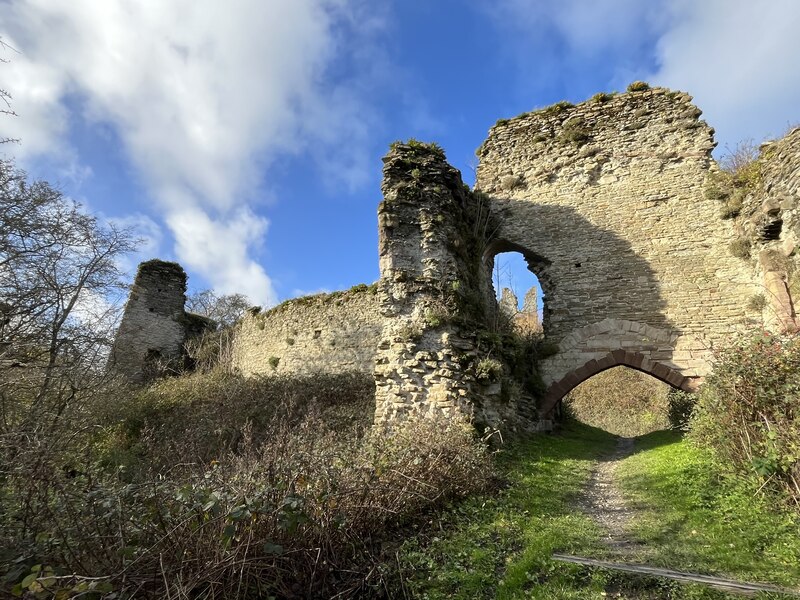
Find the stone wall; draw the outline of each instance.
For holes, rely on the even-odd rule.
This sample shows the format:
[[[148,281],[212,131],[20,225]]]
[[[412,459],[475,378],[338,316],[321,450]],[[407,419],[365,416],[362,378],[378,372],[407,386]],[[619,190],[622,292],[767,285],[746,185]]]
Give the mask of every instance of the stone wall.
[[[582,376],[606,367],[597,364],[619,349],[628,352],[627,362],[647,360],[642,371],[658,367],[661,379],[674,372],[673,380],[702,377],[710,370],[710,349],[748,320],[747,299],[757,290],[750,265],[730,253],[729,245],[738,236],[731,221],[721,218],[719,203],[704,194],[710,170],[715,167],[711,155],[714,135],[687,94],[663,89],[650,89],[612,96],[600,95],[577,106],[562,104],[495,124],[481,148],[476,187],[492,197],[492,209],[500,223],[496,238],[486,257],[489,269],[494,254],[510,250],[522,252],[544,290],[544,334],[559,351],[543,363],[545,382],[566,388],[581,381],[569,376],[589,363]]]
[[[491,317],[482,294],[482,255],[488,241],[486,234],[491,216],[482,196],[474,195],[463,183],[459,172],[448,164],[440,148],[416,143],[396,144],[384,159],[383,200],[379,207],[380,301],[384,324],[376,361],[376,422],[385,423],[433,412],[471,417],[479,426],[502,427],[505,431],[534,428],[539,425],[533,399],[514,378],[504,357],[497,333],[487,330]],[[536,367],[531,361],[527,368],[532,371]]]
[[[165,369],[180,368],[184,366],[184,343],[188,337],[201,334],[211,323],[201,316],[186,313],[184,309],[187,275],[178,263],[152,260],[140,264],[123,315],[111,353],[109,367],[134,382],[143,382]]]
[[[737,204],[713,189],[721,173],[711,157],[713,134],[686,93],[642,88],[620,95],[601,94],[577,106],[564,103],[497,123],[480,149],[476,191],[469,190],[437,146],[418,143],[396,144],[384,159],[383,200],[378,209],[381,278],[377,286],[292,300],[262,314],[249,314],[237,326],[232,352],[234,367],[246,375],[357,371],[375,373],[377,424],[434,412],[473,417],[476,422],[510,431],[546,428],[553,410],[568,391],[597,372],[620,364],[636,368],[679,388],[692,391],[709,371],[711,352],[738,329],[759,325],[792,332],[799,326],[793,298],[800,294],[796,247],[800,238],[800,129],[765,147],[745,190],[737,191]],[[183,311],[185,275],[178,265],[153,261],[141,265],[111,357],[118,370],[141,380],[149,359],[177,360],[193,319]],[[540,337],[535,297],[526,298],[531,326],[505,332],[491,281],[494,256],[505,251],[520,251],[544,288],[543,343],[536,346],[521,342],[520,330]],[[506,293],[507,313],[516,312],[516,300]]]
[[[743,168],[744,174],[739,176],[741,188],[727,191],[730,195],[743,194],[742,211],[734,223],[740,235],[740,245],[755,273],[760,289],[758,293],[751,297],[750,305],[755,317],[768,329],[778,332],[796,332],[800,323],[796,310],[796,303],[800,293],[800,270],[797,257],[797,248],[800,241],[800,128],[795,128],[786,137],[761,145],[760,155],[754,163]]]
[[[245,375],[302,374],[317,372],[337,373],[355,371],[372,374],[379,338],[384,323],[378,309],[377,286],[358,286],[350,291],[316,295],[290,300],[266,312],[246,315],[237,326],[233,344],[233,367]]]

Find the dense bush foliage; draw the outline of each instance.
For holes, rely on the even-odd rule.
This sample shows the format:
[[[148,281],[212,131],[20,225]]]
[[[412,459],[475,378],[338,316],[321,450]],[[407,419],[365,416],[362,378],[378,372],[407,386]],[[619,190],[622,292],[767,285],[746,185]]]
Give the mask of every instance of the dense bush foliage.
[[[88,424],[59,445],[21,440],[2,448],[4,461],[0,481],[0,535],[4,541],[0,556],[0,589],[31,592],[43,598],[112,593],[116,598],[179,597],[204,598],[378,596],[393,576],[385,565],[391,534],[442,500],[468,494],[484,486],[493,471],[485,447],[466,423],[434,418],[408,423],[391,434],[365,429],[372,419],[366,404],[373,394],[362,376],[311,377],[300,380],[246,380],[227,375],[211,374],[168,379],[128,399],[116,389],[83,414]]]
[[[761,478],[765,488],[777,489],[800,503],[800,368],[800,337],[777,337],[766,332],[739,339],[717,354],[715,367],[702,389],[691,425],[691,435],[697,441],[713,448],[725,464],[729,464],[740,472]]]
[[[565,399],[565,406],[571,416],[585,423],[622,436],[633,437],[670,427],[669,414],[669,386],[651,376],[636,370],[624,367],[617,367],[602,372],[581,383]]]

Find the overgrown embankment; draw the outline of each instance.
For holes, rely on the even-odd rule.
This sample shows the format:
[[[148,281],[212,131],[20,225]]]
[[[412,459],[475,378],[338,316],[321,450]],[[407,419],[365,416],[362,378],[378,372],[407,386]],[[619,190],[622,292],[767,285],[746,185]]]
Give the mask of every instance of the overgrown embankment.
[[[71,432],[55,430],[14,447],[3,445],[0,490],[0,591],[33,598],[326,598],[383,597],[393,588],[395,568],[391,549],[404,535],[401,531],[439,504],[483,490],[493,470],[485,447],[468,425],[458,420],[424,419],[396,427],[391,435],[366,428],[371,421],[372,383],[362,376],[246,379],[214,372],[169,379],[139,393],[98,394],[85,427]]]
[[[564,400],[566,410],[579,421],[620,436],[633,437],[670,427],[670,386],[645,373],[626,367],[616,367],[597,374],[582,383],[572,390]]]

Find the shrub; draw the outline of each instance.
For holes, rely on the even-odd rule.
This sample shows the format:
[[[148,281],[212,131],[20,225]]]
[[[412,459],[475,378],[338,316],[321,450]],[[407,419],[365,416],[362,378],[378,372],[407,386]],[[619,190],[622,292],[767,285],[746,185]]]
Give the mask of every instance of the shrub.
[[[750,296],[747,303],[747,309],[754,312],[760,312],[766,307],[767,303],[765,296],[762,294],[755,294]]]
[[[199,336],[188,339],[184,345],[189,369],[204,373],[219,370],[229,372],[233,371],[232,354],[235,331],[231,326],[215,330],[206,330]],[[263,322],[261,325],[263,330]]]
[[[443,304],[438,303],[429,307],[425,310],[424,317],[425,322],[428,327],[435,328],[440,326],[446,323],[452,319],[451,311]]]
[[[540,113],[547,116],[553,116],[557,115],[574,107],[574,104],[568,101],[560,101],[534,112]]]
[[[475,376],[478,381],[485,382],[495,382],[499,381],[503,373],[503,365],[499,360],[487,357],[478,361],[475,367]]]
[[[590,101],[596,103],[603,103],[607,102],[612,99],[614,94],[605,93],[601,92],[594,95],[590,98]]]
[[[275,421],[291,425],[299,424],[310,411],[315,411],[330,430],[343,434],[361,435],[372,423],[374,412],[374,380],[367,375],[356,372],[337,375],[315,374],[304,376],[279,375],[247,378],[222,372],[194,374],[164,380],[144,390],[126,405],[118,408],[122,419],[105,431],[100,450],[104,461],[115,466],[160,472],[176,463],[207,463],[230,451],[238,452],[247,431],[253,444],[259,445],[265,442]]]
[[[419,340],[423,334],[422,326],[416,322],[409,321],[401,324],[397,327],[395,339],[403,343],[410,343]]]
[[[627,90],[629,92],[637,92],[649,90],[650,88],[649,84],[643,81],[635,81],[628,85]]]
[[[553,341],[542,338],[537,340],[535,344],[534,350],[536,358],[540,360],[553,356],[560,351],[559,345]]]
[[[174,456],[169,468],[154,474],[143,471],[133,480],[92,460],[89,452],[70,471],[64,468],[64,456],[43,453],[41,445],[17,445],[0,482],[0,534],[4,541],[0,556],[0,593],[24,586],[47,597],[72,597],[70,593],[112,592],[119,598],[375,597],[387,585],[385,579],[391,575],[380,563],[391,564],[384,544],[397,530],[442,501],[475,492],[484,486],[493,469],[485,447],[466,423],[442,418],[409,421],[388,435],[377,430],[360,438],[338,434],[321,415],[325,412],[309,403],[300,420],[279,410],[265,426],[259,443],[252,428],[245,427],[238,450],[219,453],[214,460],[182,464],[183,454]],[[174,419],[158,435],[172,436]],[[144,454],[152,449],[143,443]]]
[[[270,356],[268,360],[268,363],[273,370],[277,369],[278,365],[279,365],[280,359],[279,357],[271,356]]]
[[[744,208],[745,200],[749,194],[758,190],[762,183],[761,170],[761,165],[758,159],[758,148],[750,141],[738,143],[734,150],[730,150],[721,158],[720,163],[721,170],[710,174],[705,189],[705,196],[710,199],[719,201],[724,203],[721,212],[721,217],[725,219],[736,218]]]
[[[736,217],[741,213],[744,203],[745,194],[743,190],[737,190],[726,200],[720,212],[720,216],[724,219],[731,219]]]
[[[591,131],[585,127],[582,121],[578,118],[573,117],[564,122],[563,128],[559,136],[560,140],[572,143],[578,145],[584,145],[590,138]]]
[[[673,389],[668,392],[668,418],[671,428],[677,430],[684,431],[688,430],[691,417],[697,400],[696,395],[682,390]]]
[[[762,478],[764,485],[779,489],[800,504],[800,364],[800,337],[779,338],[765,332],[736,339],[729,347],[717,352],[715,367],[700,393],[696,412],[692,420],[692,437],[699,442],[714,449],[724,462],[742,473]]]
[[[427,154],[429,153],[442,160],[446,160],[445,153],[441,146],[434,142],[428,143],[420,141],[414,138],[410,138],[405,143],[399,140],[391,143],[390,145],[390,149],[394,150],[404,146],[408,147],[418,155]]]
[[[745,238],[738,238],[729,244],[729,252],[735,257],[742,259],[749,259],[751,254],[751,245],[749,240]]]

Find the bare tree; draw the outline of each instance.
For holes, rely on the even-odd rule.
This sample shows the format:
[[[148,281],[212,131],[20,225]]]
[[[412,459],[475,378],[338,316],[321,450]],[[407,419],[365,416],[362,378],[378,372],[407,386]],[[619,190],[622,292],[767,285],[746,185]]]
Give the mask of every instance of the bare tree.
[[[219,328],[226,328],[231,326],[243,316],[245,312],[251,305],[247,297],[242,294],[232,294],[218,295],[208,289],[190,294],[187,298],[186,307],[188,311],[205,316],[213,320]]]
[[[11,104],[12,97],[9,91],[0,85],[0,114],[8,116],[18,116],[13,110]],[[0,37],[0,51],[15,50]],[[20,141],[16,138],[13,138],[0,135],[0,144]],[[0,63],[9,63],[8,59],[0,56]]]
[[[5,429],[40,418],[42,410],[56,419],[80,392],[83,385],[103,369],[116,307],[110,296],[124,287],[116,261],[119,256],[134,249],[135,241],[128,230],[101,223],[83,210],[81,206],[43,181],[28,182],[26,175],[10,161],[0,161],[0,385],[0,427]]]

